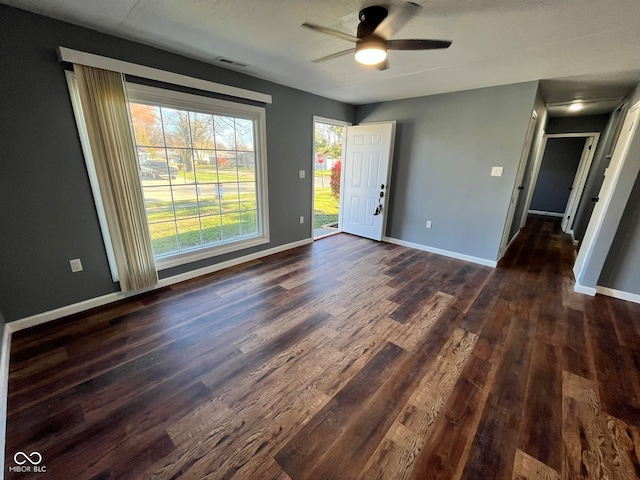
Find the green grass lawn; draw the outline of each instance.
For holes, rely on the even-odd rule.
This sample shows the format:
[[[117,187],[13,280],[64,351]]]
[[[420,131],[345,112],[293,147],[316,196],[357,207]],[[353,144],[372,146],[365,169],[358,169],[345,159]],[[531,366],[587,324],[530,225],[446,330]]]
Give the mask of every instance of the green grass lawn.
[[[190,249],[203,245],[211,245],[257,234],[257,211],[248,211],[244,212],[224,215],[214,215],[206,217],[177,220],[177,233],[176,224],[172,221],[149,224],[154,254],[162,255]]]
[[[232,240],[236,238],[250,236],[257,233],[257,216],[255,195],[251,193],[226,196],[219,200],[200,200],[199,205],[191,201],[175,201],[175,210],[172,202],[146,202],[146,208],[153,248],[155,255],[163,255],[193,248],[203,245],[211,245]],[[242,211],[238,212],[239,204]]]
[[[187,172],[183,170],[178,172],[178,179],[195,182],[196,177],[199,182],[251,182],[255,181],[255,173],[253,169],[241,168],[237,170],[234,168],[219,169],[217,172],[215,166],[201,165],[196,165],[195,172]]]
[[[245,211],[257,209],[255,194],[251,193],[245,193],[238,195],[226,195],[219,200],[211,197],[200,197],[198,205],[192,201],[178,201],[172,202],[150,201],[145,202],[148,221],[152,223],[166,221],[174,219],[174,208],[171,207],[175,204],[175,218],[180,219],[203,215],[226,214],[236,212],[239,210]]]
[[[327,179],[327,188],[316,188],[314,192],[314,229],[319,228],[327,224],[338,222],[339,204],[339,200],[333,197],[331,190]]]
[[[147,202],[146,206],[153,246],[155,255],[163,255],[204,245],[220,243],[257,233],[257,218],[255,193],[225,196],[221,199],[201,199],[199,206],[192,201],[176,201],[174,210],[171,202]],[[332,196],[328,177],[325,188],[316,188],[314,194],[314,229],[338,221],[339,200]],[[242,212],[238,212],[238,201]]]

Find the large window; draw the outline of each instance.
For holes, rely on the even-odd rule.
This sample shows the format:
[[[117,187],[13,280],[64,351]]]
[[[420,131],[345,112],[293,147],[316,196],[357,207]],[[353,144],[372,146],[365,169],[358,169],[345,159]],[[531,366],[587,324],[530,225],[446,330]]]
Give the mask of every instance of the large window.
[[[128,83],[127,91],[139,165],[141,182],[154,254],[159,269],[268,242],[264,113],[262,108]]]

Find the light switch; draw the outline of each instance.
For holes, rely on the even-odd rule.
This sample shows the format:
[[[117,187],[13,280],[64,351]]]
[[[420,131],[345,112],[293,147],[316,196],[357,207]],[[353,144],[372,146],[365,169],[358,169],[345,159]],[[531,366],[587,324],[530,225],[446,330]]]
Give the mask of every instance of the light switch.
[[[491,172],[491,176],[502,176],[503,171],[503,167],[497,167],[493,166]]]
[[[83,269],[82,264],[80,259],[73,259],[69,261],[72,273],[83,271]]]

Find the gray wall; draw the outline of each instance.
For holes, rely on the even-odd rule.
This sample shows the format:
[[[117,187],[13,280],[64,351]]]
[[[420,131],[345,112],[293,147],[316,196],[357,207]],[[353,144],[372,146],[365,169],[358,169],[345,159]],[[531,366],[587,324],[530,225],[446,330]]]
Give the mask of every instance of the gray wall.
[[[584,137],[567,138],[548,138],[547,141],[530,207],[531,210],[564,214],[568,200],[586,140]]]
[[[575,133],[596,132],[601,132],[606,126],[609,120],[609,114],[603,114],[599,115],[570,116],[560,117],[549,117],[545,130],[547,134]]]
[[[636,180],[617,232],[614,239],[598,282],[599,285],[622,291],[640,295],[640,174]]]
[[[360,106],[356,110],[356,119],[358,123],[392,120],[397,120],[396,145],[390,194],[390,212],[386,234],[393,238],[491,261],[497,258],[510,199],[537,90],[537,82],[518,84]],[[502,177],[490,177],[491,166],[503,166],[504,170]],[[433,221],[433,228],[425,229],[426,220]]]
[[[146,46],[5,6],[0,4],[0,57],[3,63],[0,78],[1,105],[0,126],[0,151],[3,173],[0,177],[0,222],[3,230],[0,242],[0,306],[8,322],[118,291],[111,278],[65,80],[63,67],[57,62],[56,47],[62,46],[90,52],[273,95],[273,104],[266,106],[271,244],[164,271],[160,275],[165,277],[260,250],[290,243],[309,237],[309,225],[299,225],[298,216],[311,217],[311,174],[304,180],[298,179],[298,169],[311,169],[313,115],[353,122],[354,107]],[[82,259],[84,272],[72,274],[68,261],[74,258]]]

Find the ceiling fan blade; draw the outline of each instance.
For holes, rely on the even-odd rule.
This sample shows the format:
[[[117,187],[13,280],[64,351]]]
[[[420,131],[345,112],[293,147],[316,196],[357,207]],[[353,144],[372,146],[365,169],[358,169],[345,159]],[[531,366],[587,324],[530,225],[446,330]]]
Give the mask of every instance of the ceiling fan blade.
[[[304,22],[302,26],[318,32],[334,36],[354,43],[358,41],[358,38],[349,34],[323,26],[307,22]]]
[[[397,5],[393,5],[388,17],[384,19],[376,29],[374,33],[383,37],[384,38],[391,38],[416,15],[417,15],[422,8],[422,6],[413,2],[407,1]]]
[[[343,56],[349,54],[354,54],[355,52],[355,48],[351,48],[343,51],[337,52],[311,61],[314,63],[317,63],[322,62]]]
[[[395,40],[387,40],[387,49],[394,50],[419,50],[442,49],[446,49],[451,45],[452,41],[440,40],[412,39],[399,39]]]

